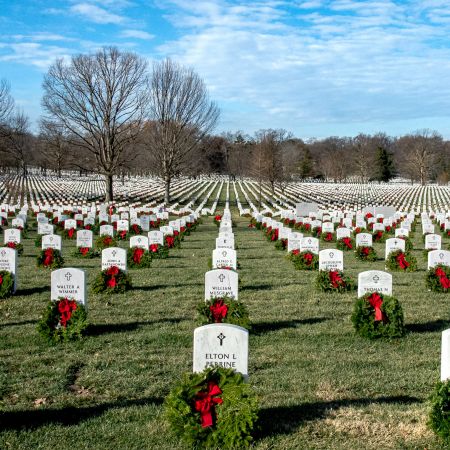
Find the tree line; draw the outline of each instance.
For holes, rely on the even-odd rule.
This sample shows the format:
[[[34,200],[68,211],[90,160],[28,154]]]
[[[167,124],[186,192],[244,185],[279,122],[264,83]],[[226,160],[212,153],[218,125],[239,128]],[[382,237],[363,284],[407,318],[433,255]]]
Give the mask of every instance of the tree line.
[[[154,63],[150,69],[146,61],[134,53],[122,52],[112,46],[93,54],[73,56],[70,60],[56,59],[44,76],[42,106],[45,113],[39,122],[38,132],[32,133],[29,118],[15,104],[8,81],[0,80],[0,164],[3,171],[15,171],[26,176],[30,166],[40,167],[44,175],[50,171],[60,176],[63,170],[76,169],[83,173],[98,173],[105,178],[105,201],[113,200],[113,177],[134,174],[159,176],[165,186],[165,201],[170,202],[170,187],[173,179],[181,175],[194,176],[209,174],[221,174],[233,177],[253,177],[261,183],[268,183],[273,190],[293,180],[357,181],[363,183],[371,181],[387,182],[397,175],[422,184],[430,182],[448,183],[450,175],[450,143],[435,131],[422,130],[400,137],[390,137],[383,133],[371,135],[361,134],[355,137],[331,137],[304,141],[281,129],[261,129],[251,136],[241,132],[213,134],[220,112],[215,102],[211,101],[203,81],[194,71],[168,59]]]

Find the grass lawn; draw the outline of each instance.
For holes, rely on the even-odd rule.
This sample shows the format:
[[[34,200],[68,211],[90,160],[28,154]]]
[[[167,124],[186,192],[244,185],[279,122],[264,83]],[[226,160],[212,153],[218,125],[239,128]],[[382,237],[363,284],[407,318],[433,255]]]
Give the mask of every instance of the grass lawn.
[[[350,320],[356,294],[319,294],[314,285],[316,273],[299,271],[265,237],[263,232],[247,227],[249,220],[238,216],[237,209],[232,207],[241,280],[240,300],[248,305],[253,325],[250,337],[249,378],[260,399],[260,427],[253,447],[259,449],[332,449],[441,448],[441,444],[427,428],[428,398],[439,376],[441,331],[449,326],[449,296],[427,292],[424,282],[426,263],[422,255],[423,244],[418,230],[413,239],[419,269],[416,273],[393,274],[394,294],[403,305],[408,333],[405,338],[393,341],[368,341],[356,336]],[[206,218],[196,231],[186,238],[181,249],[171,251],[169,260],[155,260],[150,269],[130,270],[134,287],[130,293],[110,297],[90,294],[88,298],[90,328],[88,337],[77,343],[49,346],[36,333],[36,326],[50,296],[50,271],[35,268],[37,250],[34,246],[35,231],[29,233],[19,265],[19,282],[17,296],[0,302],[0,448],[5,449],[112,449],[177,449],[182,447],[165,422],[162,404],[171,387],[184,371],[191,371],[193,331],[197,324],[195,306],[204,296],[204,276],[218,232],[212,218]],[[75,242],[63,241],[66,267],[86,268],[89,285],[100,269],[100,258],[86,261],[70,257]],[[359,271],[384,268],[384,261],[360,263],[350,251],[344,254],[345,273],[356,278]],[[384,244],[375,244],[379,257],[384,257]],[[336,246],[321,242],[321,248]]]

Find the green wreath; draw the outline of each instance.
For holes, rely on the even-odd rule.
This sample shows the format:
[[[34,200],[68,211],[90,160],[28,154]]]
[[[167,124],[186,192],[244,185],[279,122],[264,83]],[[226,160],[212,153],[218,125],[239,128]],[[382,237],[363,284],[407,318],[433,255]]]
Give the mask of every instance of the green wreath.
[[[37,327],[39,334],[49,341],[54,343],[79,339],[84,335],[88,326],[87,317],[87,313],[84,306],[72,299],[60,297],[57,301],[53,301],[49,302],[45,312]]]
[[[34,243],[35,247],[39,248],[42,247],[42,235],[38,234],[34,241]]]
[[[68,229],[64,229],[63,234],[64,239],[73,240],[77,239],[76,238],[76,228],[72,228]]]
[[[199,314],[201,325],[204,325],[214,323],[227,323],[237,325],[250,330],[249,314],[245,305],[227,296],[220,297],[212,298],[208,300],[200,302],[197,307],[197,310]]]
[[[258,418],[258,403],[255,395],[250,385],[246,383],[243,376],[232,369],[227,369],[216,367],[206,369],[202,372],[185,374],[182,380],[175,385],[165,400],[165,414],[174,433],[188,446],[198,448],[228,448],[226,449],[249,447],[253,440],[251,435]],[[205,404],[211,408],[204,408]],[[202,413],[198,410],[202,409]]]
[[[373,247],[369,246],[358,246],[355,251],[355,254],[356,258],[362,261],[374,261],[377,259],[377,255],[375,250]]]
[[[400,250],[397,250],[389,253],[388,257],[386,261],[386,265],[387,269],[394,271],[400,271],[411,272],[417,270],[417,262],[414,256],[409,253],[405,253]]]
[[[22,255],[24,250],[23,245],[24,244],[20,243],[9,242],[5,244],[4,243],[3,247],[7,247],[13,249],[14,249],[17,251],[17,255]]]
[[[169,250],[167,246],[158,244],[150,244],[149,247],[149,252],[152,258],[159,259],[164,259],[168,258],[169,254]]]
[[[98,293],[105,293],[110,294],[123,293],[132,288],[131,277],[127,273],[120,269],[116,266],[112,266],[107,269],[103,270],[100,274],[97,275],[92,286],[92,292],[97,294]]]
[[[367,233],[367,232],[366,228],[360,227],[356,227],[354,228],[352,233],[355,238],[357,234],[363,233]]]
[[[44,268],[56,269],[62,267],[64,264],[64,259],[61,254],[59,250],[51,248],[47,248],[40,251],[39,255],[37,257],[37,267]]]
[[[373,339],[382,337],[389,338],[396,338],[404,336],[406,331],[404,325],[403,311],[399,302],[396,298],[374,292],[376,293],[368,293],[362,297],[358,298],[355,303],[353,313],[351,317],[356,333],[363,337]]]
[[[127,254],[128,266],[134,268],[147,268],[151,266],[152,256],[149,251],[139,247],[128,248]]]
[[[130,234],[133,235],[141,235],[143,231],[143,230],[141,226],[137,224],[132,224],[130,227]]]
[[[275,248],[278,250],[286,250],[288,244],[288,240],[286,239],[278,239],[275,244]]]
[[[127,240],[128,236],[128,231],[126,230],[116,231],[116,236],[117,240]]]
[[[108,235],[100,235],[96,240],[95,247],[100,251],[106,248],[111,247],[115,247],[117,246],[117,242],[112,236]]]
[[[385,232],[379,230],[372,233],[373,242],[376,243],[383,243],[385,242],[387,237]]]
[[[337,242],[336,247],[339,249],[343,251],[349,251],[354,249],[355,247],[355,240],[349,237],[343,237],[345,238],[338,239]]]
[[[432,291],[437,292],[446,293],[450,293],[450,267],[440,264],[428,270],[425,278],[426,280],[426,287]]]
[[[14,292],[14,276],[11,272],[5,271],[0,271],[0,299],[3,299],[11,296]]]
[[[293,250],[287,257],[293,262],[294,266],[297,270],[317,270],[319,266],[319,259],[317,255],[310,251],[304,251],[300,252],[299,250]]]
[[[443,440],[448,443],[450,439],[450,380],[436,382],[432,395],[430,397],[431,409],[429,415],[428,426]]]
[[[312,227],[311,234],[316,238],[320,238],[320,237],[322,233],[322,227],[318,226],[317,226],[313,228]]]
[[[99,251],[91,247],[76,247],[76,248],[73,253],[73,256],[78,258],[91,259],[99,256]]]
[[[401,239],[405,241],[405,252],[409,253],[410,252],[413,250],[413,244],[410,238],[409,237],[405,237],[399,236],[398,239]]]
[[[320,237],[322,241],[327,242],[335,242],[336,240],[336,238],[335,233],[331,232],[326,232],[322,231]]]
[[[345,276],[343,272],[335,270],[333,271],[326,271],[320,270],[316,279],[316,285],[319,290],[326,292],[340,292],[340,293],[353,290],[356,286],[354,281],[348,276]]]

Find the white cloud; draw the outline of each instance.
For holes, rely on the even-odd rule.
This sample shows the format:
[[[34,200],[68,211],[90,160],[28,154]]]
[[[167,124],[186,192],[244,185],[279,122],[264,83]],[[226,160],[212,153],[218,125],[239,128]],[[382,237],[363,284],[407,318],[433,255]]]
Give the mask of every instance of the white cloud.
[[[87,20],[95,23],[102,24],[122,24],[126,19],[122,16],[109,12],[105,9],[99,7],[95,5],[87,3],[77,3],[70,8],[70,11],[79,15],[83,17]]]
[[[154,38],[155,36],[147,32],[141,30],[127,29],[128,30],[123,30],[121,33],[121,37],[128,38],[133,38],[145,40],[150,40]]]

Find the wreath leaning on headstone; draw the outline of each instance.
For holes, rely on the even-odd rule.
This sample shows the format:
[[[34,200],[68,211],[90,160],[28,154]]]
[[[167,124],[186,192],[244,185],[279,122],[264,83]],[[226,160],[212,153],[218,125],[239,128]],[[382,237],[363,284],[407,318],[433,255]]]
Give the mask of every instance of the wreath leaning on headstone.
[[[353,249],[354,249],[355,243],[355,242],[352,238],[348,237],[344,237],[342,238],[337,240],[337,248],[343,251],[349,251]]]
[[[319,265],[318,255],[310,251],[306,250],[307,251],[302,251],[295,249],[287,256],[293,263],[295,268],[298,270],[317,270]]]
[[[100,235],[96,240],[95,247],[100,251],[106,248],[111,247],[115,247],[117,246],[117,242],[112,236],[108,235]]]
[[[189,446],[197,448],[238,448],[249,447],[253,439],[252,435],[258,416],[258,403],[255,395],[250,385],[246,383],[243,376],[232,369],[227,369],[217,367],[205,369],[202,373],[185,374],[183,378],[171,391],[165,401],[165,413],[174,433]]]
[[[448,444],[450,441],[450,380],[436,382],[435,388],[430,398],[431,408],[429,415],[428,426],[444,441]]]
[[[59,250],[51,248],[42,249],[37,257],[37,266],[42,268],[46,268],[55,269],[62,267],[64,264],[64,260]]]
[[[0,271],[0,299],[3,299],[9,297],[13,294],[14,288],[14,275],[11,273],[7,271]]]
[[[23,247],[24,246],[20,243],[10,242],[7,243],[2,246],[7,247],[13,249],[17,251],[17,255],[22,255],[24,250]]]
[[[373,247],[369,246],[358,246],[355,251],[355,255],[357,259],[364,261],[374,261],[377,259],[377,255],[375,250]]]
[[[248,310],[244,304],[226,296],[209,299],[198,304],[197,309],[201,324],[204,325],[214,323],[225,323],[237,325],[250,330],[250,323]]]
[[[382,337],[391,338],[396,338],[404,336],[405,332],[403,313],[402,307],[397,299],[377,292],[373,292],[365,295],[357,299],[355,303],[353,313],[351,317],[356,333],[363,337],[373,339]]]
[[[316,284],[319,289],[325,292],[344,292],[353,290],[356,286],[353,280],[349,276],[345,276],[343,272],[335,270],[331,271],[326,271],[320,270],[316,280]]]
[[[436,266],[429,269],[426,275],[426,285],[429,290],[436,292],[450,292],[450,267],[440,264]]]
[[[397,251],[390,252],[386,261],[386,265],[387,269],[392,270],[397,270],[411,272],[417,270],[417,262],[414,256],[409,253],[402,252],[401,250],[395,250]]]
[[[148,250],[140,247],[133,247],[128,249],[127,258],[128,262],[128,266],[134,268],[146,268],[151,267],[152,257]]]
[[[61,297],[56,301],[50,301],[45,312],[37,327],[39,334],[49,341],[55,343],[59,342],[79,339],[84,335],[88,325],[87,318],[87,312],[83,305],[77,302],[73,299]]]
[[[116,266],[112,266],[107,269],[103,270],[100,274],[98,274],[94,281],[92,288],[92,293],[105,293],[109,294],[122,293],[132,288],[131,277],[127,273]]]

